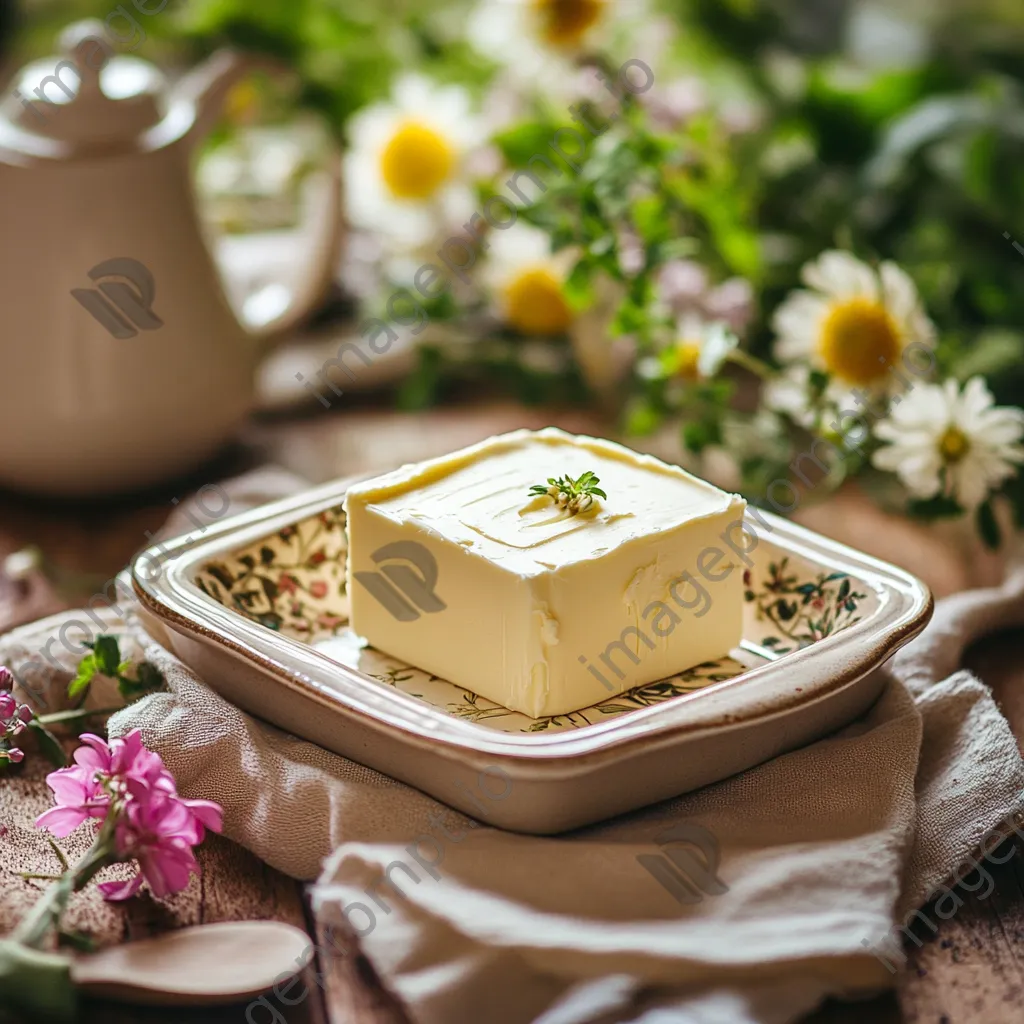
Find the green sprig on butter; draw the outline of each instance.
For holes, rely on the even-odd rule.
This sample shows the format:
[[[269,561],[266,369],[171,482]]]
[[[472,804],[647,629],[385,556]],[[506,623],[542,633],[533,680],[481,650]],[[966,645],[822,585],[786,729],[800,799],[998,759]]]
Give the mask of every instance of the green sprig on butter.
[[[574,480],[569,474],[558,478],[548,478],[547,485],[533,485],[529,492],[531,496],[548,496],[572,515],[587,511],[593,503],[595,497],[607,499],[606,492],[597,486],[601,480],[592,472],[587,470]]]

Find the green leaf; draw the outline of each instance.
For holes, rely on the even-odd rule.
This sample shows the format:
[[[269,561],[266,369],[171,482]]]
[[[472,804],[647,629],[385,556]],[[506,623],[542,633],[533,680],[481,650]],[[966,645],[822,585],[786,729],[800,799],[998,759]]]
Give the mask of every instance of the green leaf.
[[[96,638],[93,648],[97,667],[102,674],[112,677],[116,677],[121,661],[121,657],[117,638],[111,635],[101,634]]]
[[[405,410],[416,410],[426,408],[437,402],[442,385],[443,355],[436,347],[422,346],[418,353],[418,365],[405,379],[399,389],[396,401],[398,408]]]
[[[647,195],[639,198],[632,205],[632,216],[633,224],[641,239],[648,244],[656,243],[666,239],[671,231],[671,222],[662,197],[657,195]]]
[[[959,380],[964,381],[975,375],[992,376],[1003,371],[1020,366],[1024,361],[1024,334],[1004,328],[994,328],[980,332],[968,347],[953,361],[952,372]]]
[[[541,122],[527,122],[496,134],[492,140],[513,167],[525,167],[532,158],[538,155],[551,160],[549,145],[559,126],[553,123]],[[550,170],[538,162],[535,166],[538,178],[552,177]],[[519,185],[527,195],[536,190],[535,186],[521,179]],[[532,192],[525,192],[528,186]]]
[[[707,424],[699,421],[690,421],[683,424],[682,435],[683,442],[687,449],[698,455],[707,445],[712,443],[713,438]]]
[[[129,703],[151,692],[162,689],[166,686],[166,681],[158,668],[147,660],[138,664],[135,678],[123,675],[118,675],[118,688],[123,699]]]
[[[955,518],[963,515],[964,509],[953,499],[943,495],[939,495],[933,498],[925,500],[913,500],[908,503],[908,510],[913,516],[927,520],[946,518]]]
[[[70,870],[70,866],[66,856],[63,851],[56,843],[51,835],[47,834],[46,838],[53,852],[61,865],[62,869],[66,872]]]
[[[83,696],[99,670],[95,654],[87,654],[79,663],[76,676],[68,686],[68,696],[73,699]]]
[[[563,285],[563,293],[573,310],[578,311],[586,309],[593,303],[592,266],[585,261],[581,261],[576,264]]]
[[[33,949],[9,939],[0,940],[0,988],[4,993],[4,1008],[11,1006],[24,1012],[26,1020],[69,1021],[76,1019],[77,993],[71,978],[71,961],[65,957]]]
[[[62,948],[69,947],[83,953],[91,953],[96,951],[97,945],[92,937],[83,932],[67,929],[63,929],[58,932],[58,946]]]
[[[658,410],[646,403],[636,402],[627,408],[625,419],[625,426],[627,433],[633,436],[646,436],[654,433],[663,421],[663,417]]]
[[[983,541],[989,549],[996,550],[1002,545],[1002,534],[992,506],[991,501],[986,501],[977,509],[976,520],[978,529]]]
[[[60,768],[66,767],[68,763],[64,750],[59,740],[36,718],[28,723],[28,728],[33,731],[36,736],[40,750],[44,755],[55,767]]]

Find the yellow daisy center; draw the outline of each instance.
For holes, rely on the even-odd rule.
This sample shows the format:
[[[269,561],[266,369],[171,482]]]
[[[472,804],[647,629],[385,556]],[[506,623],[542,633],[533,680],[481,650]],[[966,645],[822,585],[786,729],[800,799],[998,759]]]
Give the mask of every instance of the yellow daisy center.
[[[523,333],[548,335],[563,333],[571,325],[572,313],[563,295],[559,278],[547,267],[539,266],[526,269],[517,275],[505,288],[506,321]]]
[[[254,83],[250,80],[243,80],[230,89],[225,102],[225,116],[233,123],[241,123],[258,111],[260,95]]]
[[[541,20],[543,39],[550,45],[558,47],[575,47],[580,44],[584,36],[600,19],[603,13],[604,0],[533,0],[533,5]]]
[[[939,450],[945,462],[951,464],[959,463],[966,455],[970,448],[970,441],[966,434],[959,428],[955,426],[951,426],[946,429],[939,442]]]
[[[696,380],[699,375],[698,370],[698,364],[702,346],[697,342],[684,340],[676,343],[672,351],[671,364],[673,375],[688,380]]]
[[[859,297],[836,305],[830,310],[823,324],[819,345],[819,353],[826,369],[835,376],[849,384],[866,385],[875,383],[889,374],[890,368],[901,351],[898,330],[884,307],[875,301]]]
[[[419,122],[407,121],[399,126],[383,150],[380,160],[380,169],[383,181],[394,197],[401,199],[426,199],[431,197],[450,176],[455,160],[455,153],[448,141],[434,129]]]

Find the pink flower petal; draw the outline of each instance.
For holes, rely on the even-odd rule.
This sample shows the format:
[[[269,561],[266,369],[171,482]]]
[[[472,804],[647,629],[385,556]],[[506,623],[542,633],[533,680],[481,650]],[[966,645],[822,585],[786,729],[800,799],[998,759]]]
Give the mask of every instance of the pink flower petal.
[[[107,765],[96,751],[84,746],[76,749],[73,755],[74,762],[80,767],[85,768],[94,773],[107,770]]]
[[[79,736],[82,743],[93,751],[102,761],[108,768],[111,758],[111,748],[103,738],[95,734],[88,733],[84,733]]]
[[[47,784],[54,794],[57,803],[61,805],[78,806],[88,801],[93,794],[95,786],[87,781],[87,777],[81,768],[72,767],[58,770],[47,775],[46,780]]]
[[[219,833],[223,830],[223,811],[221,806],[212,801],[183,799],[182,802],[207,829]]]
[[[131,880],[98,883],[97,887],[105,899],[109,901],[122,901],[128,899],[136,893],[141,887],[143,880],[142,873],[138,873]]]
[[[55,807],[41,814],[35,821],[36,828],[47,830],[56,837],[63,838],[67,836],[83,823],[88,817],[87,813],[79,808],[69,807]]]
[[[192,873],[198,874],[198,865],[189,849],[169,846],[156,848],[139,857],[140,867],[155,896],[160,897],[183,890],[187,887]]]

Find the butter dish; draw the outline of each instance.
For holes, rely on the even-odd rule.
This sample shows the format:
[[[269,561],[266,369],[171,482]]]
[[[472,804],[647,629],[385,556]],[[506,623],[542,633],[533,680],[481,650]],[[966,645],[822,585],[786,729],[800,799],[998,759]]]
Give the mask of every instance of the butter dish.
[[[337,481],[211,525],[202,536],[176,539],[142,552],[133,563],[132,576],[143,622],[152,633],[223,696],[243,709],[281,728],[425,791],[480,820],[503,828],[545,834],[581,826],[712,783],[838,729],[865,711],[879,694],[886,678],[877,670],[894,651],[924,628],[933,607],[928,589],[911,575],[769,514],[747,508],[742,581],[742,639],[727,655],[605,698],[586,709],[535,719],[364,645],[349,627],[344,500],[351,481]]]
[[[608,441],[572,435],[550,428],[535,432],[520,430],[349,487],[345,501],[348,536],[348,590],[351,628],[378,650],[535,719],[570,713],[727,654],[742,638],[743,551],[750,539],[742,530],[745,502],[675,467]],[[580,492],[572,509],[554,479],[568,489],[587,474],[602,486],[598,494]]]

